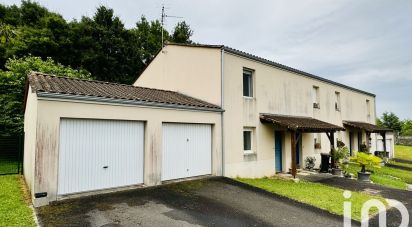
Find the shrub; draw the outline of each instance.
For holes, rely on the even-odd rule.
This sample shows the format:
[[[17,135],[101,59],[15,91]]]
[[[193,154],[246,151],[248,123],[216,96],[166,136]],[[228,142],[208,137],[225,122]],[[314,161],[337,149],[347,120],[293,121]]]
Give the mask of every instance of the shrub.
[[[361,172],[365,173],[366,171],[366,167],[371,168],[379,168],[381,167],[380,164],[382,161],[380,158],[371,154],[367,154],[362,152],[358,152],[356,156],[350,159],[353,161],[357,163],[362,167]]]
[[[308,156],[310,157],[306,157],[305,160],[305,168],[309,170],[312,170],[315,166],[316,158],[314,157]]]

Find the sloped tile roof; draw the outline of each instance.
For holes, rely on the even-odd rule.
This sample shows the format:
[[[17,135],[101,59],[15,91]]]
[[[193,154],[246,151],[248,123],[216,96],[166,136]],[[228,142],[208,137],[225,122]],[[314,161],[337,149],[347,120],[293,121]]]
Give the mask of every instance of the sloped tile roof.
[[[62,94],[75,96],[96,97],[120,100],[138,101],[141,102],[150,103],[165,104],[169,106],[199,108],[205,109],[222,110],[219,106],[176,92],[149,88],[140,87],[129,85],[90,80],[63,77],[35,72],[33,72],[28,75],[29,84],[34,92],[38,94],[50,93],[53,94]]]
[[[365,130],[365,131],[373,133],[378,132],[385,132],[394,131],[391,129],[380,127],[379,126],[364,122],[350,121],[343,121],[343,125],[349,127]]]
[[[322,132],[341,131],[345,130],[343,127],[332,124],[316,119],[310,117],[292,116],[286,115],[264,114],[260,114],[260,118],[262,122],[271,123],[278,127],[283,128],[288,130],[306,132]]]

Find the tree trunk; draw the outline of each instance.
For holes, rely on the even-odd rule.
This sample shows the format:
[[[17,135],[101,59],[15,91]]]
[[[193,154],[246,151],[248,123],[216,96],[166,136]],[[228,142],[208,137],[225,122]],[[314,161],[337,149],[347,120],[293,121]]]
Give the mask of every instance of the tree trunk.
[[[366,168],[365,165],[362,165],[362,167],[361,172],[364,173],[366,172]]]

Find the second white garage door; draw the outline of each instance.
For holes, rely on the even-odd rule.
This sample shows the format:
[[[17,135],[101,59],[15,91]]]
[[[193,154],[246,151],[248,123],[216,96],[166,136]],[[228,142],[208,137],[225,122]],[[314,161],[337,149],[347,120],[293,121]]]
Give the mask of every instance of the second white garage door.
[[[143,183],[143,163],[144,141],[144,126],[143,122],[129,121],[105,120],[71,119],[62,119],[60,125],[59,165],[58,182],[58,194],[68,194],[117,187],[139,184]]]
[[[201,124],[189,124],[163,123],[163,142],[162,165],[162,181],[211,174],[212,159],[211,150],[211,125]]]

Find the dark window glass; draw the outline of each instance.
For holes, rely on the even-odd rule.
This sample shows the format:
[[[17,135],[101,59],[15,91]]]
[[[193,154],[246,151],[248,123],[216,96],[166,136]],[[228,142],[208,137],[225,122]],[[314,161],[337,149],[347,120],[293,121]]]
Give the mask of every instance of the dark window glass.
[[[243,134],[243,140],[244,146],[244,150],[249,150],[247,151],[251,150],[251,131],[244,131]]]
[[[252,76],[252,72],[247,70],[244,70],[243,73],[243,96],[250,97],[254,96],[253,95],[253,91]]]

